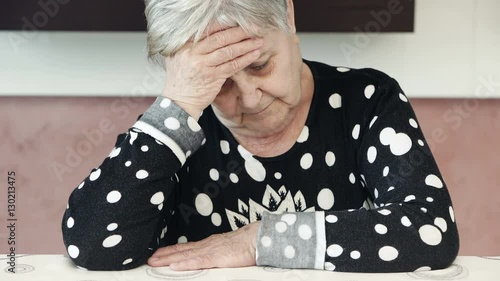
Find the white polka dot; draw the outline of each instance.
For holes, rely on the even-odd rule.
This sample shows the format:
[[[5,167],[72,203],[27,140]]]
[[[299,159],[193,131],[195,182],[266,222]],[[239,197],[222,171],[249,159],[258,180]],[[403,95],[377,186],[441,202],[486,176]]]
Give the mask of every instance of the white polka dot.
[[[353,129],[352,131],[352,135],[353,139],[357,140],[359,138],[360,130],[360,125],[358,124],[356,124]]]
[[[412,127],[417,128],[418,128],[418,125],[415,119],[411,118],[409,119],[409,123]]]
[[[161,101],[160,106],[160,107],[165,108],[169,107],[171,104],[171,100],[167,98],[165,98]]]
[[[328,210],[332,208],[334,204],[334,196],[333,192],[329,189],[328,188],[324,188],[318,193],[317,200],[319,207],[323,209],[324,210]]]
[[[311,154],[309,153],[307,153],[303,155],[300,161],[300,166],[301,164],[302,169],[306,170],[310,168],[311,167],[313,162],[313,158]]]
[[[410,195],[406,197],[404,201],[404,202],[408,202],[411,201],[416,200],[416,197],[414,195]]]
[[[334,93],[336,94],[331,95],[329,99],[329,103],[330,105],[333,109],[337,109],[342,107],[342,98],[338,93]]]
[[[147,171],[143,170],[139,170],[136,174],[136,178],[140,179],[144,179],[148,177],[149,175]]]
[[[383,235],[387,233],[387,231],[388,231],[386,226],[381,224],[377,224],[376,226],[375,224],[375,231],[379,234]]]
[[[196,196],[195,202],[195,206],[198,213],[203,216],[209,216],[213,211],[213,205],[212,201],[209,196],[203,193],[201,193]]]
[[[111,159],[119,155],[121,151],[121,150],[120,146],[119,148],[114,148],[111,152],[109,156],[110,158]]]
[[[378,190],[376,187],[374,190],[374,197],[377,198],[378,198],[379,194]]]
[[[157,210],[161,211],[163,208],[163,203],[159,204],[157,208],[159,209]]]
[[[178,243],[180,244],[187,243],[188,241],[186,236],[180,236],[178,239]]]
[[[430,225],[423,225],[419,230],[419,234],[422,241],[427,244],[433,246],[435,246],[441,243],[442,239],[442,235],[438,228],[434,226]]]
[[[127,161],[126,163],[125,161],[125,166],[127,167],[131,166],[132,162],[131,164],[131,161]]]
[[[304,224],[304,225],[299,226],[299,228],[298,230],[300,238],[304,239],[305,240],[309,240],[312,236],[312,232],[311,228],[307,225]]]
[[[336,267],[332,263],[328,262],[325,262],[324,267],[324,269],[330,271],[334,271]]]
[[[134,142],[137,139],[138,135],[136,132],[131,131],[130,134],[130,138],[129,142],[132,146]]]
[[[202,146],[205,145],[206,141],[206,138],[204,138],[201,143]]]
[[[266,176],[266,171],[264,167],[261,162],[252,157],[251,157],[245,160],[245,169],[250,177],[254,180],[258,182],[263,182]]]
[[[286,246],[284,250],[284,254],[286,258],[291,259],[295,256],[295,250],[292,246],[288,245],[290,246]]]
[[[67,226],[68,228],[72,228],[74,225],[74,219],[71,217],[69,217],[67,221]]]
[[[431,203],[435,200],[431,197],[428,197],[427,196],[426,201]]]
[[[370,163],[374,163],[376,159],[377,155],[377,149],[373,146],[371,146],[368,150],[367,154],[367,158],[369,162]]]
[[[452,222],[456,222],[455,221],[454,211],[452,207],[450,205],[449,210],[450,217],[452,221]]]
[[[405,95],[404,95],[401,93],[400,92],[399,96],[402,101],[407,102],[408,102],[408,100]]]
[[[210,178],[214,181],[217,181],[219,178],[219,172],[215,169],[211,169],[209,173]]]
[[[364,93],[366,98],[369,99],[370,99],[375,92],[375,87],[374,85],[370,85],[366,87]]]
[[[386,209],[382,209],[378,211],[379,213],[385,216],[390,215],[391,213],[391,211]]]
[[[440,228],[442,232],[446,232],[447,230],[447,224],[446,222],[443,218],[439,217],[434,220],[434,224]]]
[[[330,215],[326,216],[325,220],[330,223],[336,223],[338,220],[337,216],[333,215]]]
[[[418,144],[421,146],[424,146],[424,142],[422,140],[418,140]]]
[[[189,158],[190,157],[192,153],[191,150],[188,150],[185,155],[186,155],[186,158]]]
[[[287,224],[284,222],[280,221],[275,224],[275,228],[277,232],[281,233],[285,232],[287,228]]]
[[[340,256],[343,252],[343,248],[340,245],[336,244],[332,244],[334,245],[330,245],[327,249],[327,255],[331,257],[336,257]]]
[[[386,146],[390,146],[390,150],[394,155],[399,156],[406,154],[410,150],[412,146],[412,141],[410,137],[406,134],[402,133],[396,133],[393,128],[387,127],[382,130],[379,137],[381,143]]]
[[[427,209],[422,207],[421,210],[422,212],[427,213]]]
[[[272,244],[272,240],[271,238],[267,236],[263,236],[261,239],[261,244],[265,247],[270,247]]]
[[[431,174],[426,177],[425,182],[427,185],[438,188],[443,188],[443,182],[435,175]]]
[[[109,192],[106,198],[109,203],[114,203],[118,202],[121,198],[121,193],[115,190],[116,191],[113,191]]]
[[[398,256],[399,254],[398,250],[393,247],[389,246],[385,246],[381,248],[378,253],[379,257],[384,261],[391,261],[395,260]]]
[[[235,173],[231,173],[229,176],[229,177],[231,181],[231,182],[236,183],[238,183],[239,179],[239,178]]]
[[[388,191],[391,191],[395,189],[394,186],[390,186],[392,187],[389,187]]]
[[[349,181],[353,184],[355,184],[356,180],[356,178],[354,174],[352,172],[349,176]]]
[[[201,128],[197,121],[193,118],[190,115],[187,120],[188,127],[194,132],[197,132],[201,130]]]
[[[369,125],[369,128],[371,128],[378,118],[378,116],[374,116]]]
[[[222,153],[227,155],[228,154],[230,153],[230,146],[228,141],[222,140],[220,142],[220,146]]]
[[[242,158],[246,160],[253,159],[253,155],[247,150],[242,146],[240,145],[238,145],[237,149],[240,154],[242,157]]]
[[[99,178],[101,174],[101,170],[99,169],[97,169],[97,170],[91,173],[89,177],[90,182],[91,181],[94,181],[98,179]]]
[[[390,167],[386,166],[383,171],[383,176],[386,177],[389,173],[389,168]]]
[[[68,253],[70,257],[74,259],[78,257],[79,255],[79,251],[78,247],[74,246],[75,245],[70,245],[68,248]]]
[[[412,224],[408,217],[407,216],[403,216],[401,219],[401,222],[403,226],[408,227],[412,225]]]
[[[274,175],[276,179],[281,179],[282,178],[282,174],[278,172],[277,171]]]
[[[350,256],[351,258],[356,260],[360,258],[361,256],[360,252],[358,251],[352,251],[350,254]]]
[[[66,209],[69,209],[69,203],[67,203],[67,205]]]
[[[83,183],[82,181],[78,187],[78,189],[81,189],[84,185],[85,181],[83,181]]]
[[[343,73],[348,72],[351,70],[348,68],[343,67],[339,67],[338,66],[337,71]]]
[[[164,145],[164,144],[156,139],[155,138],[155,142],[160,145]]]
[[[150,202],[155,205],[158,205],[164,202],[164,195],[162,191],[156,193],[151,197]]]
[[[325,157],[325,161],[328,166],[331,167],[335,164],[336,158],[335,154],[332,152],[330,151],[326,153]]]
[[[180,124],[178,120],[176,118],[170,117],[164,121],[164,123],[165,127],[171,130],[176,130],[180,128]]]
[[[145,145],[141,147],[141,149],[143,152],[147,152],[149,149],[150,148],[146,145]]]
[[[108,225],[107,228],[108,231],[113,231],[117,229],[118,225],[117,223],[112,223]]]
[[[126,265],[132,262],[134,260],[132,258],[128,258],[130,259],[125,259],[127,260],[123,261],[122,265]]]
[[[306,126],[305,125],[298,139],[297,140],[298,143],[303,143],[307,141],[309,136],[309,128]]]
[[[283,221],[287,223],[288,225],[292,225],[296,222],[297,218],[298,217],[294,214],[285,214],[281,217],[281,221]]]
[[[109,248],[113,247],[117,245],[121,242],[122,238],[122,236],[120,235],[113,235],[108,237],[102,242],[103,247],[108,248]]]
[[[216,213],[213,213],[211,216],[211,220],[214,225],[218,227],[219,226],[220,226],[222,222],[222,218],[220,214]]]

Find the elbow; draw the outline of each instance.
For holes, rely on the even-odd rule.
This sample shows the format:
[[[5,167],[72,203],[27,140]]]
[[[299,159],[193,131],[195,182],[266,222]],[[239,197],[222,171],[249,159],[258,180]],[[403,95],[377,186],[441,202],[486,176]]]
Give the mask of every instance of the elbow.
[[[89,229],[84,228],[78,231],[67,226],[67,219],[63,219],[62,230],[63,241],[68,256],[77,267],[82,269],[100,271],[118,271],[132,269],[144,265],[149,257],[152,253],[146,249],[145,251],[135,251],[125,245],[120,245],[122,242],[112,248],[107,248],[103,246],[103,239],[100,235],[96,235]]]
[[[460,244],[458,231],[455,225],[454,227],[450,227],[447,231],[443,233],[442,239],[441,243],[434,248],[432,252],[428,254],[428,259],[430,263],[429,266],[432,270],[437,270],[446,268],[452,265],[458,255],[459,251]]]

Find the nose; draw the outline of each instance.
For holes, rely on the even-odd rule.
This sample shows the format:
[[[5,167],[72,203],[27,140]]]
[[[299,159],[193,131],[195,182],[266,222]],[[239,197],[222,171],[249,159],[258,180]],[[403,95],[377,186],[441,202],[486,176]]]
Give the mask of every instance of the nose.
[[[253,82],[251,78],[246,75],[242,71],[232,76],[231,78],[233,81],[237,92],[239,105],[246,111],[251,111],[257,109],[259,105],[262,96],[262,92],[258,89],[257,84]]]

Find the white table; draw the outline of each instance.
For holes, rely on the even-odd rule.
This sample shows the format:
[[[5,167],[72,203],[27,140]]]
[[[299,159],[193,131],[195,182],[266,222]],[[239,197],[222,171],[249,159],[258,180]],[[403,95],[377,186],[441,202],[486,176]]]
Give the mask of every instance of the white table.
[[[476,257],[472,256],[458,257],[451,267],[443,270],[402,273],[380,274],[341,273],[315,270],[293,270],[263,267],[253,267],[233,269],[217,269],[182,272],[171,271],[168,267],[154,268],[145,265],[138,268],[126,271],[89,271],[77,268],[65,255],[18,255],[16,261],[16,274],[7,272],[8,267],[6,255],[0,255],[1,268],[0,275],[0,281],[54,281],[58,280],[65,281],[116,281],[179,280],[236,281],[285,280],[289,281],[308,280],[360,281],[367,280],[373,281],[452,280],[489,281],[500,281],[500,257]]]

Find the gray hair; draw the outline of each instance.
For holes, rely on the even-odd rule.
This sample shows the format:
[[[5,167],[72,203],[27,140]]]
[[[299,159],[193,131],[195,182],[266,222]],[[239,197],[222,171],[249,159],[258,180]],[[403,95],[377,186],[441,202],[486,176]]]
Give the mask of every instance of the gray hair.
[[[197,42],[201,37],[210,24],[216,23],[226,26],[239,26],[251,35],[258,35],[257,27],[276,28],[288,32],[290,31],[287,18],[287,0],[145,0],[146,5],[145,14],[147,21],[147,33],[148,59],[165,69],[164,58],[173,55],[190,40]]]

